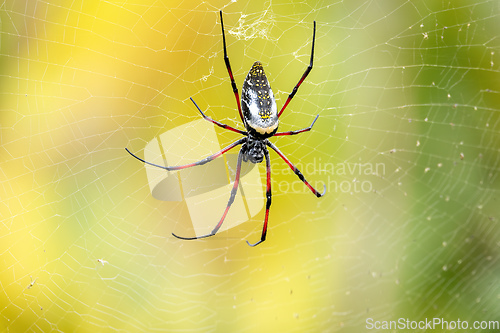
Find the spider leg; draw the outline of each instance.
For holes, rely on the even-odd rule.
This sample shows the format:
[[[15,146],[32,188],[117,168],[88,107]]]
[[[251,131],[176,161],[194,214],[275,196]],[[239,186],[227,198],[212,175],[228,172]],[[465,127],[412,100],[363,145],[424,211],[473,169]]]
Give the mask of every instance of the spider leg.
[[[244,152],[244,146],[240,151],[238,156],[236,172],[234,184],[225,210],[219,222],[212,231],[211,233],[204,235],[196,237],[185,237],[179,236],[173,233],[171,234],[177,238],[185,240],[191,240],[209,237],[215,235],[220,228],[225,219],[230,207],[234,201],[235,196],[237,192],[239,181],[240,179],[241,165]]]
[[[170,171],[178,170],[188,168],[193,166],[202,165],[211,161],[225,153],[236,146],[245,142],[246,136],[236,141],[230,145],[220,151],[201,160],[197,162],[192,163],[179,166],[174,166],[168,167],[152,163],[144,160],[135,155],[126,148],[125,149],[128,153],[140,161],[147,164],[160,168]]]
[[[263,242],[266,238],[268,221],[269,211],[271,204],[272,195],[271,192],[271,167],[269,153],[267,149],[268,148],[264,148],[264,152],[266,160],[266,171],[267,177],[266,196],[267,200],[266,201],[266,208],[264,224],[263,226],[261,239],[255,243],[251,244],[251,243],[247,241],[248,245],[253,247]]]
[[[193,98],[190,97],[191,100],[194,104],[205,120],[209,121],[221,127],[243,135],[247,135],[247,132],[239,130],[230,126],[219,122],[214,120],[209,117],[205,115],[193,99]]]
[[[315,188],[311,186],[300,171],[300,170],[296,168],[290,160],[273,144],[267,140],[266,144],[274,150],[288,165],[294,172],[303,183],[318,197],[322,197],[326,192],[326,185],[324,185],[324,189],[323,193],[319,193]]]
[[[282,108],[278,114],[278,118],[281,115],[289,103],[296,93],[298,89],[307,76],[311,70],[313,66],[314,51],[315,39],[316,26],[316,22],[314,20],[313,35],[312,48],[311,50],[310,63],[309,65],[303,74],[301,78],[292,91],[289,95],[285,103]]]
[[[243,123],[245,124],[245,121],[242,112],[241,104],[240,103],[240,99],[237,86],[236,85],[230,65],[229,58],[227,55],[226,42],[225,37],[224,26],[223,21],[222,10],[220,11],[221,27],[222,31],[223,43],[224,59],[226,66],[231,82],[232,89],[236,99],[238,109],[240,117]]]
[[[318,119],[319,115],[317,115],[310,126],[306,128],[299,130],[290,131],[286,132],[279,132],[274,134],[274,136],[281,136],[294,135],[309,131],[311,130],[313,126],[317,119]]]

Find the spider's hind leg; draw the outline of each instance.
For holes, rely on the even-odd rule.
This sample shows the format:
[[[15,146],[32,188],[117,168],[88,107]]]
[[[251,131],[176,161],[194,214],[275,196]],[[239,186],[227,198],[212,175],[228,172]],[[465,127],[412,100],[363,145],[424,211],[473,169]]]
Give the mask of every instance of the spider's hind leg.
[[[232,90],[236,100],[239,113],[241,119],[243,123],[245,123],[245,119],[243,116],[238,89],[236,85],[230,64],[229,58],[227,54],[226,42],[225,37],[223,18],[222,11],[221,9],[220,14],[221,26],[223,41],[223,45],[224,59],[227,70],[230,78]]]
[[[192,97],[190,97],[190,99],[196,107],[204,119],[217,125],[222,128],[227,129],[232,131],[243,135],[247,135],[247,132],[239,130],[235,128],[217,121],[205,115],[205,114],[196,103]]]
[[[278,114],[279,118],[283,112],[295,95],[301,85],[312,69],[313,67],[314,52],[315,40],[316,25],[316,21],[314,21],[313,26],[313,36],[311,52],[310,57],[310,63],[303,74],[301,78],[292,91],[289,95],[285,103],[282,108]]]

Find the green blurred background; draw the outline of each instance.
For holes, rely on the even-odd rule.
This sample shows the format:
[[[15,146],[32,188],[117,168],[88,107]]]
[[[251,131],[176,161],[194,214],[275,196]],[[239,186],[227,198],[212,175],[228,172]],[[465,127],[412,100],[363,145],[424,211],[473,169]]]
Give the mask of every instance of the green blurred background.
[[[365,332],[367,318],[379,321],[407,318],[414,321],[436,318],[473,321],[500,320],[500,257],[499,197],[500,139],[500,3],[496,1],[355,1],[342,2],[238,1],[177,2],[137,1],[6,1],[1,4],[0,101],[0,330],[10,332],[180,331],[185,332]],[[264,211],[245,223],[209,239],[189,242],[175,239],[170,232],[183,229],[188,215],[185,202],[161,202],[151,196],[144,167],[125,152],[124,146],[141,155],[147,142],[169,129],[199,118],[188,97],[193,97],[209,116],[242,129],[223,60],[219,13],[223,9],[228,51],[238,88],[255,59],[262,61],[280,107],[308,65],[313,21],[317,22],[315,66],[280,120],[280,130],[305,128],[318,113],[320,117],[311,133],[271,139],[293,162],[310,169],[304,174],[314,184],[327,183],[328,193],[320,200],[306,191],[287,191],[286,184],[297,180],[272,151],[274,193],[267,241],[253,249],[244,240],[256,241],[260,236]],[[239,136],[216,128],[220,143],[225,146]],[[341,171],[352,165],[364,165],[363,172]]]

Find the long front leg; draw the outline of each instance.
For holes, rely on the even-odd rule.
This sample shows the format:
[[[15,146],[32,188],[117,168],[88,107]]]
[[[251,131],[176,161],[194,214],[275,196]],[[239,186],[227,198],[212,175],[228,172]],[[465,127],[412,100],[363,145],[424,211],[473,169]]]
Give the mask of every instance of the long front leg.
[[[252,244],[247,241],[247,244],[253,247],[265,241],[267,232],[268,220],[269,212],[271,204],[272,197],[271,190],[271,167],[269,153],[267,149],[268,148],[264,148],[264,152],[266,161],[266,170],[267,178],[266,185],[267,183],[266,190],[266,209],[264,223],[262,231],[261,239],[257,242],[253,244]]]
[[[202,236],[194,237],[185,237],[179,236],[173,233],[172,235],[180,239],[187,240],[191,240],[209,237],[215,235],[222,225],[231,206],[234,201],[235,195],[236,195],[240,177],[242,158],[244,153],[245,145],[240,151],[238,156],[236,172],[234,184],[231,193],[230,197],[225,210],[219,222],[212,231],[211,233]]]

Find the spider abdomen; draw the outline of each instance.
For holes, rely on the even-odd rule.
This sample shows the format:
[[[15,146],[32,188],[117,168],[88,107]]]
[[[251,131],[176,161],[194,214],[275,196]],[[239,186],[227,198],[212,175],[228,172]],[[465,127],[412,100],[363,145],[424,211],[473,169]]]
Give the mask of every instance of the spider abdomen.
[[[267,138],[272,136],[277,131],[279,122],[278,117],[277,108],[274,96],[266,76],[261,62],[256,61],[252,66],[244,81],[242,88],[241,106],[246,128],[248,132],[257,138]]]

